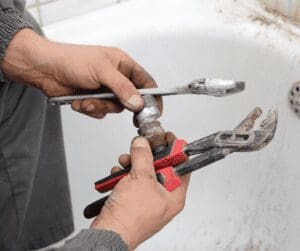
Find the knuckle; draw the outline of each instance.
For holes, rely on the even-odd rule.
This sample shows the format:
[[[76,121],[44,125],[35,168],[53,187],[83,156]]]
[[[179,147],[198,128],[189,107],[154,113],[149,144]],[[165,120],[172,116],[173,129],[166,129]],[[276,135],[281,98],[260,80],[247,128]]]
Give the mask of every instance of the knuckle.
[[[129,177],[133,180],[137,180],[139,176],[136,170],[131,170],[130,174],[129,172]]]
[[[128,94],[132,95],[137,93],[137,91],[135,87],[133,85],[129,80],[125,80],[121,83],[123,84],[120,84],[118,89],[121,94]]]
[[[156,178],[154,174],[147,172],[149,170],[141,170],[140,173],[140,177],[144,178],[143,179],[154,183],[154,180],[156,184]]]
[[[112,46],[114,47],[110,47],[111,51],[115,53],[121,55],[125,53],[119,48],[117,47]]]

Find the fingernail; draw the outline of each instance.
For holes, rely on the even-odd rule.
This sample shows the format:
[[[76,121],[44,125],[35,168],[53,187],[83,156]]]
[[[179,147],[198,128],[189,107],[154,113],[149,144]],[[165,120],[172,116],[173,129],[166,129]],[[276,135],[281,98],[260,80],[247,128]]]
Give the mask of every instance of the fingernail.
[[[127,101],[127,103],[131,106],[135,108],[137,108],[141,107],[143,103],[143,99],[139,96],[138,95],[134,95],[130,97]]]
[[[86,109],[87,112],[91,112],[95,110],[95,105],[91,104],[89,105],[88,106]]]
[[[137,137],[133,139],[132,143],[133,147],[145,147],[147,143],[146,139],[142,137]]]

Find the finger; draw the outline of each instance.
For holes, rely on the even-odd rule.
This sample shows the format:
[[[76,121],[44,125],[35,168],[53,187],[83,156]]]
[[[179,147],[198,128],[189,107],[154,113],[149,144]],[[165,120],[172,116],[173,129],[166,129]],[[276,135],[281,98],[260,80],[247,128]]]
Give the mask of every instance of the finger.
[[[132,111],[136,112],[141,110],[143,106],[143,100],[141,96],[136,88],[132,82],[121,73],[117,70],[112,67],[111,66],[108,70],[109,74],[108,75],[103,77],[103,84],[111,89],[126,108]]]
[[[73,101],[71,106],[73,110],[84,114],[97,119],[100,119],[104,118],[107,113],[120,113],[124,109],[122,105],[118,102],[116,101],[112,101],[96,99],[88,99],[86,100],[79,100]]]
[[[108,100],[92,99],[86,99],[81,102],[81,111],[89,115],[90,114],[101,114],[114,113],[118,113],[122,112],[124,108],[116,103]]]
[[[170,132],[166,132],[165,139],[167,143],[168,144],[172,144],[176,139],[176,137],[174,133]]]
[[[156,82],[150,74],[142,67],[132,58],[128,55],[126,53],[126,55],[125,59],[121,61],[118,68],[120,72],[124,75],[130,80],[131,80],[134,85],[139,89],[144,88],[153,88],[157,87],[157,83]],[[160,97],[156,97],[160,111],[162,112],[163,105],[162,104],[162,98]]]
[[[148,142],[145,138],[141,137],[136,137],[133,141],[131,145],[130,153],[132,166],[131,173],[133,173],[137,176],[147,176],[153,178],[155,177],[155,171],[153,165],[153,158],[150,146]]]
[[[81,100],[76,100],[72,102],[71,107],[74,111],[76,111],[80,113],[84,113],[84,114],[97,119],[101,119],[105,117],[106,113],[94,112],[85,112],[83,111],[81,106],[82,106],[83,101]]]
[[[155,88],[157,87],[157,83],[156,82],[150,74],[143,68],[135,62],[135,64],[133,67],[130,79],[133,83],[138,89],[145,88]],[[157,96],[156,99],[160,112],[162,113],[163,107],[162,98]]]
[[[130,166],[131,164],[131,158],[129,154],[122,154],[119,158],[119,162],[122,167],[125,168]]]
[[[71,107],[74,111],[81,112],[81,102],[83,101],[79,100],[76,100],[71,103]]]
[[[111,174],[113,174],[122,170],[124,170],[122,168],[118,166],[114,166],[111,170]]]

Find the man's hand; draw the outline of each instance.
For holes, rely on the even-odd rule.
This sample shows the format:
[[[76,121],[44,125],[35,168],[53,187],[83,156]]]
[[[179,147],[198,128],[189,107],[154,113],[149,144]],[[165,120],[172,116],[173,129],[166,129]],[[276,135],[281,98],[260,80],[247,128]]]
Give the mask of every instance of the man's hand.
[[[138,92],[137,88],[149,88],[157,86],[154,80],[146,71],[124,52],[119,49],[111,47],[64,44],[52,42],[38,35],[30,29],[23,29],[16,34],[10,43],[3,61],[1,63],[1,68],[7,78],[20,81],[27,84],[32,85],[40,89],[49,97],[67,95],[72,95],[84,91],[96,90],[100,88],[107,88],[115,93],[120,101],[113,101],[93,99],[89,99],[81,101],[74,101],[71,107],[75,110],[96,118],[102,118],[108,113],[117,113],[122,111],[124,107],[132,111],[139,111],[143,106],[143,100]],[[159,103],[161,107],[161,101],[159,98]]]
[[[94,221],[91,226],[93,229],[104,229],[113,231],[120,234],[123,239],[128,245],[130,250],[134,249],[142,242],[149,238],[161,229],[175,216],[183,209],[189,180],[189,175],[182,177],[182,185],[172,192],[166,191],[164,187],[157,182],[156,176],[153,165],[153,158],[150,147],[146,139],[139,137],[132,142],[130,154],[132,167],[130,174],[125,177],[118,183],[109,197],[99,216]],[[124,163],[129,160],[119,160]],[[128,154],[127,157],[122,157],[128,159]]]

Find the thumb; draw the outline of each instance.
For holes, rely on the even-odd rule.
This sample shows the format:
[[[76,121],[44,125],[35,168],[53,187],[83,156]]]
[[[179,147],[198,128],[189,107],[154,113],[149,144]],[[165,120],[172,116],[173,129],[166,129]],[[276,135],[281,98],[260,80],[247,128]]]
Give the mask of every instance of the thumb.
[[[153,164],[153,157],[150,146],[148,142],[145,138],[141,137],[136,137],[132,142],[130,151],[132,167],[131,172],[133,172],[138,176],[140,175],[145,176],[143,175],[151,176],[155,176],[155,172]]]
[[[110,77],[107,79],[103,79],[103,84],[105,85],[112,90],[125,107],[132,111],[136,112],[140,111],[143,107],[144,103],[143,99],[138,91],[132,82],[118,71],[114,69],[110,70],[111,74],[107,75]]]

